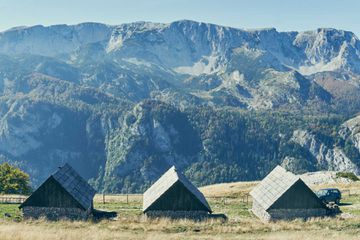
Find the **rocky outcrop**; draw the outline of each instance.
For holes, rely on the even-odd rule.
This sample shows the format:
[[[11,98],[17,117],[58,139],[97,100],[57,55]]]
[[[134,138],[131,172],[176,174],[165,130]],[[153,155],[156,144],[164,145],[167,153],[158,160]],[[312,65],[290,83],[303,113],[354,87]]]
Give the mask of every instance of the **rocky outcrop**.
[[[183,167],[189,164],[194,155],[197,153],[196,149],[200,149],[196,133],[192,128],[185,115],[176,109],[158,102],[143,102],[138,104],[130,111],[125,114],[121,124],[121,128],[113,132],[112,136],[107,145],[108,153],[103,182],[103,188],[107,191],[112,191],[115,189],[122,189],[122,191],[135,191],[139,189],[145,189],[154,180],[172,165]],[[158,111],[153,108],[159,108]]]
[[[209,105],[232,106],[255,109],[270,109],[290,106],[298,108],[310,104],[314,105],[329,104],[334,89],[329,87],[329,80],[322,73],[337,73],[336,83],[350,78],[354,97],[360,90],[354,86],[359,84],[360,42],[353,33],[334,29],[321,29],[303,32],[279,32],[274,29],[245,30],[185,20],[168,24],[140,22],[112,26],[98,23],[85,23],[74,25],[39,26],[15,28],[0,33],[0,53],[5,55],[0,55],[0,91],[21,87],[13,80],[21,79],[28,74],[39,73],[88,86],[97,87],[107,93],[137,102],[150,97],[155,91],[158,98],[166,98],[170,89],[175,96],[180,93],[182,98],[198,97]],[[321,75],[324,79],[320,81]]]
[[[360,152],[360,115],[349,120],[342,124],[339,134],[344,140],[349,139],[353,144],[356,149]]]
[[[331,147],[327,146],[323,143],[313,134],[308,131],[304,130],[296,130],[293,134],[291,141],[296,143],[310,152],[312,156],[316,159],[316,165],[318,169],[326,170],[339,171],[346,171],[350,172],[359,173],[359,169],[345,154],[343,150],[335,146]]]

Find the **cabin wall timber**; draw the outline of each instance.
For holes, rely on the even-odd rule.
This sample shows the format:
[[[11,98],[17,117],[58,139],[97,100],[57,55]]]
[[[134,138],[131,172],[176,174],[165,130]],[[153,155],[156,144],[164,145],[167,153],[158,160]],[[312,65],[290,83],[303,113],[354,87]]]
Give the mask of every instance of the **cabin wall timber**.
[[[323,209],[325,208],[322,202],[305,183],[301,180],[299,180],[293,185],[269,208],[272,209],[312,209],[319,208]]]
[[[44,207],[65,208],[78,208],[84,210],[82,206],[67,192],[63,188],[53,177],[50,177],[32,194],[26,202],[24,202],[23,207],[27,206],[38,207]]]
[[[172,186],[158,199],[144,212],[153,211],[179,211],[179,212],[183,211],[208,212],[207,208],[185,187],[181,182],[177,182]]]

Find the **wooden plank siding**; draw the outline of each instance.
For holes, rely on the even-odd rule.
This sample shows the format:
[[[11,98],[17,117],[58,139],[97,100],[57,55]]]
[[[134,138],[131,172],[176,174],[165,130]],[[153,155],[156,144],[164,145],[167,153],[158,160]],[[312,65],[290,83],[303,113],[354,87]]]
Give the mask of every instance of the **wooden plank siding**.
[[[27,206],[38,207],[49,207],[70,208],[79,208],[85,210],[58,182],[51,176],[20,206],[23,207]]]
[[[144,212],[151,211],[206,211],[207,213],[208,209],[199,201],[199,199],[195,196],[179,181],[172,186],[160,197]]]
[[[296,183],[289,188],[269,209],[312,209],[319,208],[324,209],[326,207],[310,188],[300,179]]]

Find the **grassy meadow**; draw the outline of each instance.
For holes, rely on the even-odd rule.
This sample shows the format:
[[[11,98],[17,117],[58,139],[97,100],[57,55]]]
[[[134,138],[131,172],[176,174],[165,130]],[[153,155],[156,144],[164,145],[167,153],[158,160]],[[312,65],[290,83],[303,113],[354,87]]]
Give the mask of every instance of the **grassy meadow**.
[[[105,220],[98,222],[78,222],[64,221],[52,222],[44,220],[23,220],[17,204],[0,204],[0,239],[10,240],[61,239],[67,240],[84,239],[212,239],[299,239],[304,240],[309,239],[313,240],[320,239],[359,239],[360,229],[360,183],[336,184],[330,187],[337,187],[344,191],[341,209],[343,213],[333,218],[316,218],[305,221],[301,220],[296,220],[288,222],[283,221],[272,223],[264,223],[257,219],[249,210],[251,206],[251,198],[246,203],[246,195],[256,183],[231,183],[214,185],[200,188],[207,197],[214,213],[225,213],[229,219],[226,223],[219,220],[210,220],[203,222],[195,222],[188,220],[182,220],[172,221],[168,219],[162,219],[150,221],[146,221],[141,217],[142,195],[106,195],[104,205],[102,195],[97,195],[94,200],[95,208],[114,211],[118,211],[118,218],[114,220]],[[331,186],[312,186],[315,189]],[[5,217],[4,213],[9,213],[12,217]]]

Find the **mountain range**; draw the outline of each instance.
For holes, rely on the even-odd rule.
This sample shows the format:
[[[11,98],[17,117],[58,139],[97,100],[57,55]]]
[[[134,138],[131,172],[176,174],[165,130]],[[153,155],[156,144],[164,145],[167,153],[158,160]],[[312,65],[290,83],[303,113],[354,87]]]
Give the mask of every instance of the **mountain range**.
[[[84,23],[76,25],[17,27],[0,33],[0,161],[8,161],[19,166],[31,175],[32,185],[36,186],[61,164],[69,162],[100,192],[141,192],[171,165],[176,165],[198,185],[222,182],[260,179],[279,163],[295,172],[331,170],[359,172],[360,162],[359,142],[360,118],[356,116],[360,109],[360,41],[352,32],[334,29],[320,29],[303,32],[279,32],[275,29],[245,30],[185,20],[168,23],[138,22],[113,26],[97,23]]]

